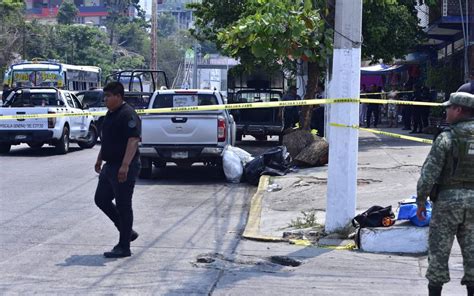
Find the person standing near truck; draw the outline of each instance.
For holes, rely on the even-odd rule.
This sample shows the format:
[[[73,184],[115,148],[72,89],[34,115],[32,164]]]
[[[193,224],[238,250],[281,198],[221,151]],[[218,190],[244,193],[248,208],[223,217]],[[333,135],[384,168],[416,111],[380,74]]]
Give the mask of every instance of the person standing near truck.
[[[297,106],[287,106],[289,107],[284,107],[284,125],[285,129],[289,128],[293,128],[295,125],[299,120],[299,109],[301,109]],[[302,100],[301,99],[301,98],[297,93],[297,88],[294,86],[290,86],[288,90],[284,95],[282,99],[284,101]]]
[[[433,202],[432,216],[429,227],[429,248],[428,259],[429,265],[425,276],[429,281],[428,287],[430,296],[441,295],[442,285],[450,281],[448,262],[455,235],[460,246],[463,258],[464,274],[460,284],[467,286],[468,296],[474,296],[474,141],[474,96],[468,93],[458,92],[451,94],[449,101],[442,104],[446,107],[446,121],[450,124],[449,129],[441,133],[434,141],[431,149],[423,165],[417,185],[417,216],[422,222],[426,218],[426,202],[428,195]]]
[[[141,121],[137,114],[131,106],[124,102],[124,88],[122,84],[114,81],[104,86],[104,101],[108,111],[103,119],[101,139],[102,145],[95,166],[95,171],[100,174],[95,196],[95,203],[112,221],[120,233],[119,242],[110,252],[105,252],[104,256],[108,258],[118,258],[131,256],[130,243],[138,237],[138,233],[132,229],[133,221],[132,198],[135,182],[140,170],[138,146],[141,135]],[[106,165],[101,166],[104,160]],[[115,204],[111,201],[115,200]]]

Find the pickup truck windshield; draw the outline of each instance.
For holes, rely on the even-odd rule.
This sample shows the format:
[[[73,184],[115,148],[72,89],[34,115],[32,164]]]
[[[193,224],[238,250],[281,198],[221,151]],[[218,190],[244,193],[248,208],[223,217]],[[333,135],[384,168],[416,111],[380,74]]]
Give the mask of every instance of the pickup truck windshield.
[[[77,94],[76,96],[82,103],[82,104],[92,108],[93,106],[94,108],[101,107],[105,107],[105,103],[103,97],[103,92],[101,91],[88,91],[86,92],[82,92]]]
[[[20,93],[16,93],[10,100],[6,102],[6,106],[17,107],[31,107],[42,106],[40,107],[49,106],[62,106],[65,104],[59,100],[56,93],[30,93],[22,92]]]
[[[218,103],[216,96],[212,94],[159,94],[155,99],[153,104],[153,108],[166,108],[179,107],[198,106],[213,105],[217,105]]]

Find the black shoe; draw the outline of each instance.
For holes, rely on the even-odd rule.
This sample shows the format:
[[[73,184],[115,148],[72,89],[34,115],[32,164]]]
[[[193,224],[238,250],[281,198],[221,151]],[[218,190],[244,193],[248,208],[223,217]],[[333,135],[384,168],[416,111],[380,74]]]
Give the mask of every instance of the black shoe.
[[[119,245],[117,245],[109,252],[104,252],[104,257],[109,258],[120,258],[127,257],[131,256],[131,253],[130,248],[125,248]]]
[[[413,130],[409,132],[409,134],[413,134],[417,132]]]
[[[130,240],[132,242],[136,240],[139,236],[139,235],[136,231],[132,230]]]

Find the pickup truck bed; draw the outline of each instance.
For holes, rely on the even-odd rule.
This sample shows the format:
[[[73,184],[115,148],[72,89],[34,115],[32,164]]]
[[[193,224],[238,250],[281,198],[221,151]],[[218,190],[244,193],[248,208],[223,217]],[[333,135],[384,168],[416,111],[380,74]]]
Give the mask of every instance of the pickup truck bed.
[[[150,178],[152,173],[152,164],[159,167],[163,167],[169,162],[175,163],[179,166],[189,166],[197,162],[216,165],[222,165],[222,157],[224,149],[228,144],[233,144],[235,140],[235,124],[232,117],[226,109],[217,111],[198,111],[151,114],[142,116],[142,139],[140,149],[142,168],[140,176],[144,178]],[[221,104],[225,103],[218,92],[207,90],[161,90],[155,92],[151,98],[149,108],[163,108],[187,106],[199,106]]]

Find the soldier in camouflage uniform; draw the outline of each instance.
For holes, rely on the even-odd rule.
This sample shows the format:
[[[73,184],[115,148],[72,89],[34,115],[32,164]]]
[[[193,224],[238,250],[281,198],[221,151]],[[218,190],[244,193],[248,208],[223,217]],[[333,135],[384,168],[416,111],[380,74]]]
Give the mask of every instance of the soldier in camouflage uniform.
[[[464,269],[464,276],[460,284],[467,285],[468,296],[474,296],[474,95],[461,92],[451,94],[449,101],[442,104],[448,108],[446,120],[451,126],[443,132],[435,139],[430,152],[421,169],[421,175],[417,185],[417,202],[418,208],[417,215],[420,220],[424,220],[426,215],[425,203],[429,195],[433,202],[433,207],[429,233],[429,252],[428,256],[429,266],[425,277],[429,280],[429,295],[441,295],[442,285],[450,280],[449,274],[448,261],[454,238],[456,236],[462,251]]]

